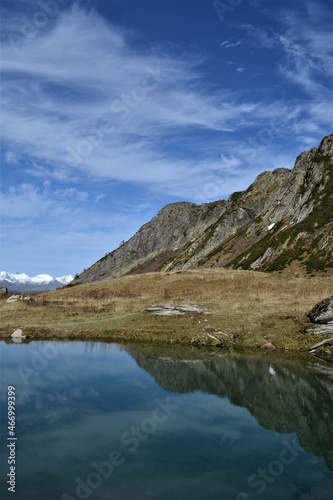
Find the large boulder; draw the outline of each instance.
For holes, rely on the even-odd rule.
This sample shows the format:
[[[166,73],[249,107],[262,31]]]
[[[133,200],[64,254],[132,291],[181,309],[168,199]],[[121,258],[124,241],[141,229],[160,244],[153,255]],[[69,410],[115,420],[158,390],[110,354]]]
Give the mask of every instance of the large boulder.
[[[326,324],[333,321],[333,296],[325,299],[321,302],[316,305],[310,312],[308,316],[311,322],[315,323]]]

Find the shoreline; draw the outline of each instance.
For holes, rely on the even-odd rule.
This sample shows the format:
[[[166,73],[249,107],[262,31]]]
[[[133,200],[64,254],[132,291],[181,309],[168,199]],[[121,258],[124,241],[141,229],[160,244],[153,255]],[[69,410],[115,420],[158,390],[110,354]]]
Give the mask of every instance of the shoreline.
[[[223,350],[234,349],[241,350],[305,352],[312,346],[328,336],[306,333],[305,330],[314,326],[306,316],[316,303],[333,294],[333,277],[298,277],[247,271],[199,269],[178,273],[153,273],[120,277],[95,283],[67,287],[50,292],[40,292],[31,295],[31,299],[7,304],[5,295],[0,298],[0,339],[9,339],[15,329],[21,328],[28,340],[81,340],[117,342],[168,344],[202,346],[217,346]],[[157,304],[196,305],[210,313],[206,315],[190,311],[178,316],[154,316],[145,309]]]

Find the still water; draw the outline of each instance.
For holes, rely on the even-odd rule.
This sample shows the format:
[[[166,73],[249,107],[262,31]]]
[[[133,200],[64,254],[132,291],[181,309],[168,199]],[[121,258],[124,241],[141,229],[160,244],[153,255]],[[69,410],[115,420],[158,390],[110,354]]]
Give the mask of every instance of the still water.
[[[1,498],[48,500],[164,500],[168,499],[229,500],[267,499],[272,500],[333,500],[333,368],[321,363],[282,361],[265,354],[260,358],[236,355],[221,356],[187,349],[140,346],[129,347],[95,342],[34,342],[18,345],[1,342]],[[8,440],[7,417],[7,386],[15,386],[15,441]],[[8,491],[9,453],[8,443],[15,443],[15,494]]]

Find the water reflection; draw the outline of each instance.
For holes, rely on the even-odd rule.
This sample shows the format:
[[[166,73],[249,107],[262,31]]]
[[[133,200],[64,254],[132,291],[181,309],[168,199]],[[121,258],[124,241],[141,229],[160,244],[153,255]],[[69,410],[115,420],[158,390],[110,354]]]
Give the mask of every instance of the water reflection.
[[[325,365],[312,365],[266,357],[262,359],[246,356],[218,356],[177,346],[159,349],[153,346],[122,347],[112,344],[88,342],[32,342],[18,345],[0,343],[1,363],[1,414],[6,415],[6,393],[8,385],[15,385],[17,392],[17,498],[24,500],[44,498],[51,500],[95,499],[100,500],[159,500],[193,498],[200,500],[228,499],[313,500],[332,500],[333,483],[332,462],[333,370]],[[104,473],[113,463],[113,471],[106,477],[96,476],[98,466],[105,462]],[[6,450],[3,446],[0,450],[1,471],[8,469]],[[1,475],[1,498],[12,498]],[[7,429],[4,425],[1,429],[1,442],[5,442]],[[267,480],[258,476],[260,469],[270,473]],[[287,449],[288,464],[278,461]],[[88,483],[92,477],[99,478],[98,486]]]
[[[260,425],[267,429],[272,429],[282,433],[291,433],[296,432],[303,447],[308,450],[325,459],[329,467],[333,471],[333,367],[328,365],[306,364],[270,359],[239,356],[221,356],[200,360],[179,360],[165,357],[165,352],[161,358],[156,352],[153,356],[145,354],[143,347],[140,351],[130,348],[126,349],[137,362],[139,366],[151,374],[162,387],[169,391],[184,393],[199,391],[227,398],[235,405],[247,408],[256,419]]]

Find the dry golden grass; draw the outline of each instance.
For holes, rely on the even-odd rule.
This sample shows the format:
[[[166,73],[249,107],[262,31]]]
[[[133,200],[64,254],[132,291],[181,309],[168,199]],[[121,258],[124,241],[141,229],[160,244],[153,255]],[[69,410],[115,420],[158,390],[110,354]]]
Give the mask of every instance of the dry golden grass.
[[[208,333],[223,339],[228,347],[264,347],[270,341],[279,349],[292,350],[304,349],[322,338],[303,333],[309,325],[306,314],[319,301],[333,294],[333,278],[289,277],[249,271],[215,270],[201,269],[178,273],[153,273],[129,276],[34,295],[34,300],[7,304],[4,299],[0,301],[1,324],[0,333],[3,338],[9,336],[15,328],[21,327],[29,338],[48,338],[105,339],[117,341],[150,341],[188,343],[191,338],[203,341],[209,340]],[[175,317],[162,317],[150,316],[144,309],[149,305],[158,303],[197,304],[209,310],[212,314],[208,316],[199,315]]]

